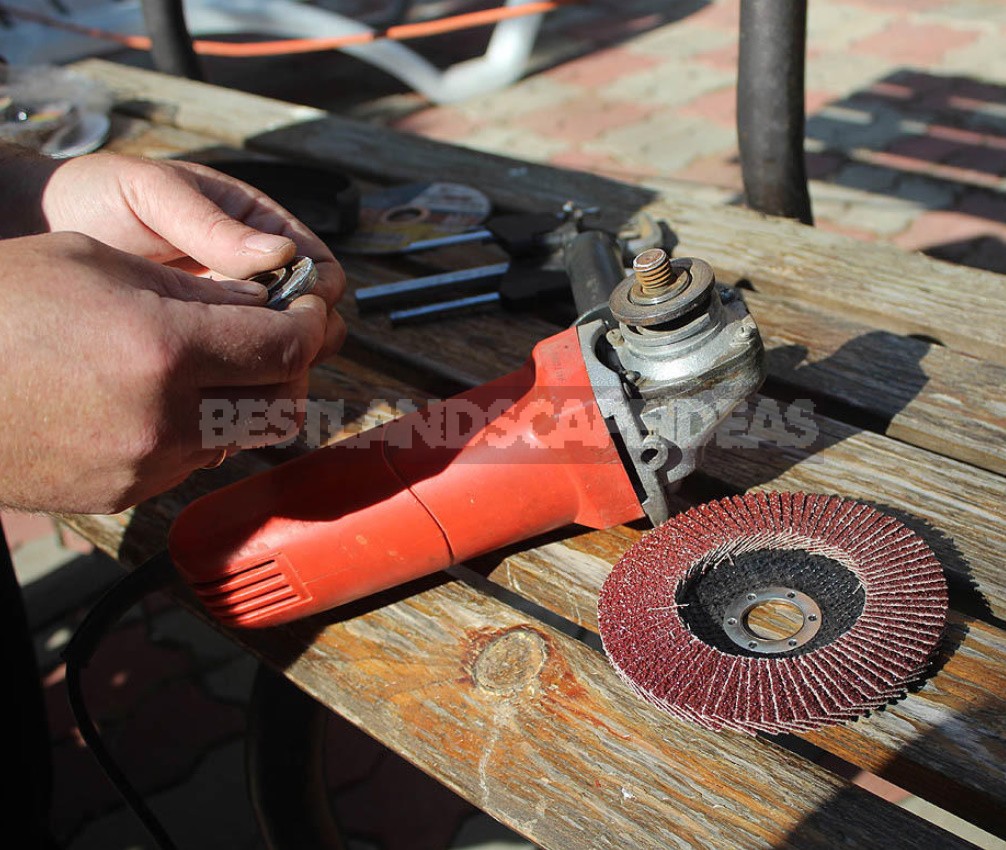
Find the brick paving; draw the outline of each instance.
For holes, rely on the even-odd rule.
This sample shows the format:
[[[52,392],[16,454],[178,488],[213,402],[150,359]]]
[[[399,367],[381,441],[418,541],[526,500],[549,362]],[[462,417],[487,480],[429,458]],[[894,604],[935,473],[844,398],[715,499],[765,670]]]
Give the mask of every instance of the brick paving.
[[[563,9],[546,20],[526,77],[505,90],[447,106],[430,104],[389,77],[339,54],[239,63],[220,60],[207,63],[210,81],[324,107],[436,139],[630,180],[673,178],[694,183],[697,195],[743,201],[734,122],[739,0],[632,0]],[[807,81],[807,155],[817,226],[865,240],[883,240],[967,265],[1006,273],[1006,4],[995,0],[816,0],[810,4]],[[244,788],[240,741],[254,663],[189,614],[162,599],[133,614],[107,639],[88,675],[88,696],[125,765],[185,848],[261,848]],[[29,601],[50,713],[57,776],[54,827],[72,850],[151,845],[81,745],[66,707],[58,652],[94,597],[117,570],[48,519],[8,513],[2,515]],[[336,717],[330,723],[327,763],[334,810],[342,818],[351,850],[530,847]],[[461,33],[412,45],[446,64],[481,52],[485,33]],[[347,11],[373,15],[386,5],[375,0],[346,0]],[[467,5],[460,1],[435,4],[439,14]],[[859,777],[893,798],[900,792]]]

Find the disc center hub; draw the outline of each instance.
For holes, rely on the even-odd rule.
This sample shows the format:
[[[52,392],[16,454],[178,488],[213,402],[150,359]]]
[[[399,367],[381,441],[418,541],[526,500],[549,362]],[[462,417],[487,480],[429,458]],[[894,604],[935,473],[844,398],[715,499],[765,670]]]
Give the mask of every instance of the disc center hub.
[[[810,596],[793,588],[776,586],[747,591],[739,595],[727,606],[722,624],[725,633],[736,645],[750,651],[763,654],[777,654],[797,649],[811,641],[821,628],[821,610]]]

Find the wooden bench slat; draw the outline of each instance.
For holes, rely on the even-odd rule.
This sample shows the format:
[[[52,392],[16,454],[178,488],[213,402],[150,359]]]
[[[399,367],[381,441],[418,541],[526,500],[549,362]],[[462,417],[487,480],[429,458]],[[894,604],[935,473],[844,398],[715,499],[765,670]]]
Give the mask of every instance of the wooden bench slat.
[[[1003,389],[1006,385],[1006,366],[965,355],[947,348],[851,322],[786,299],[748,291],[743,295],[757,322],[767,348],[769,378],[791,388],[796,396],[805,393],[832,405],[846,405],[870,418],[877,418],[880,430],[889,436],[995,472],[1006,473],[1006,405],[1003,401]]]
[[[864,721],[803,736],[853,764],[882,773],[911,791],[992,831],[1006,833],[1006,762],[996,756],[1006,733],[1006,712],[1002,711],[1006,687],[1006,636],[1000,629],[954,617],[950,643],[960,642],[940,671],[919,692]],[[611,567],[642,532],[637,529],[622,527],[570,536],[569,529],[557,532],[555,541],[521,551],[488,554],[472,564],[497,583],[595,632],[597,594]],[[311,390],[319,395],[346,400],[346,424],[351,432],[393,418],[395,400],[422,401],[422,392],[340,358],[315,372]],[[155,547],[164,539],[173,514],[194,495],[220,485],[216,478],[229,469],[231,479],[262,466],[257,455],[246,453],[235,458],[219,471],[200,473],[179,489],[137,509],[124,535],[123,523],[109,517],[72,517],[69,521],[90,539],[102,540],[112,553],[129,562],[130,556],[116,546],[139,521],[143,541]],[[372,404],[374,387],[388,403]],[[675,509],[686,509],[690,503],[678,498]],[[340,439],[346,432],[335,429],[330,439]],[[143,558],[154,550],[150,548],[132,557]]]
[[[962,352],[1006,364],[1006,302],[1003,276],[956,266],[882,244],[857,242],[788,221],[761,216],[744,209],[709,205],[695,200],[687,186],[662,183],[659,192],[583,173],[491,155],[332,116],[322,111],[91,59],[75,66],[79,71],[108,85],[119,99],[147,118],[263,152],[318,160],[379,181],[427,180],[436,175],[476,185],[503,207],[515,209],[557,209],[566,199],[603,207],[608,223],[617,223],[644,208],[669,222],[681,242],[675,252],[704,258],[718,270],[751,280],[763,292],[807,301],[849,318],[899,333],[927,334]]]
[[[836,839],[849,848],[938,846],[957,849],[971,845],[768,742],[734,733],[716,734],[671,719],[634,697],[597,651],[460,582],[451,582],[351,617],[335,612],[281,628],[236,634],[237,639],[320,701],[494,817],[516,829],[545,850],[565,850],[570,847],[617,848],[832,848]]]
[[[769,377],[798,391],[854,408],[858,412],[878,419],[888,435],[987,469],[1006,473],[1006,412],[1000,399],[1006,380],[1006,367],[844,319],[771,294],[747,291],[744,295],[758,321],[769,350]],[[415,340],[437,332],[437,325],[397,329],[390,335],[386,322],[376,319],[352,323],[356,341],[380,354],[400,357],[407,350],[415,368],[428,368],[458,383],[477,384],[479,376],[516,368],[535,341],[553,331],[554,326],[526,315],[514,316],[500,310],[491,320],[474,324],[469,335],[462,331],[467,325],[453,321],[450,334],[437,335],[452,355],[443,362],[417,362]],[[194,150],[204,159],[215,140],[201,134],[120,116],[115,150],[150,155],[180,155]],[[368,284],[401,278],[373,260],[347,256],[343,261],[353,281]],[[807,363],[793,365],[795,346],[807,348]],[[341,308],[346,315],[354,312],[348,299]]]

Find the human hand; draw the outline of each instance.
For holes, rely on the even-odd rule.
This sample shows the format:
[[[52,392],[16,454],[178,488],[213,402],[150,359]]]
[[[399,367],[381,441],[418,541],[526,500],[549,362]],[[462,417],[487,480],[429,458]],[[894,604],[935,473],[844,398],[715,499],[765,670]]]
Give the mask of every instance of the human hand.
[[[117,250],[80,234],[59,233],[0,241],[0,265],[6,272],[0,291],[0,359],[7,365],[0,373],[0,504],[36,510],[104,513],[118,511],[174,486],[220,456],[220,447],[204,448],[199,407],[204,399],[284,401],[290,405],[306,395],[308,365],[340,344],[345,327],[322,296],[306,294],[281,313],[261,308],[266,296],[262,286],[233,282],[215,282]],[[292,416],[276,430],[240,439],[234,449],[277,442],[291,437],[300,425]]]
[[[110,154],[95,154],[66,161],[50,172],[41,197],[41,211],[51,231],[77,231],[117,249],[162,263],[170,263],[194,272],[212,271],[213,276],[241,279],[284,265],[298,253],[313,258],[320,276],[314,291],[332,308],[340,298],[346,285],[342,270],[323,242],[273,200],[251,186],[205,166],[181,161],[155,161]]]

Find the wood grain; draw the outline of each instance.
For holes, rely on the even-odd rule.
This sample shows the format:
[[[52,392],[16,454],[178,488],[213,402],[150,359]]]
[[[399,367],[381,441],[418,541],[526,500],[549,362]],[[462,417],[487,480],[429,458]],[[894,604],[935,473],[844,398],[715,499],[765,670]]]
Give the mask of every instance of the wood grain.
[[[893,437],[993,471],[1006,472],[1006,406],[1001,397],[1006,381],[1006,367],[942,347],[877,329],[785,298],[762,292],[746,292],[746,298],[758,322],[770,352],[769,377],[800,395],[806,394],[837,416],[843,405],[866,417],[869,425]],[[450,319],[446,335],[436,325],[393,329],[381,315],[350,322],[354,338],[362,347],[379,355],[401,360],[405,351],[413,368],[437,374],[456,383],[470,385],[518,367],[535,342],[554,331],[554,326],[526,315],[513,315],[499,310],[486,316]],[[158,156],[189,155],[204,160],[220,154],[212,137],[140,120],[119,117],[123,129],[112,146],[121,152]],[[348,256],[344,258],[351,288],[408,277],[409,271],[390,270],[387,262]],[[440,250],[427,259],[433,269],[497,261],[498,255],[483,255],[471,247],[460,259]],[[429,358],[423,341],[434,333],[443,357]],[[353,301],[347,297],[341,311],[358,319]],[[403,266],[414,275],[431,271],[414,263]]]
[[[919,692],[864,721],[812,734],[808,739],[848,761],[891,778],[913,792],[991,830],[1006,834],[1006,760],[999,757],[1006,731],[1006,680],[1006,634],[990,626],[956,617],[948,644],[949,660]],[[579,533],[569,528],[536,545],[520,544],[508,552],[489,554],[469,565],[501,585],[579,625],[596,632],[596,600],[600,587],[612,566],[641,534],[639,529],[622,527],[606,531]],[[174,512],[196,494],[220,485],[211,475],[235,477],[260,466],[259,457],[248,453],[233,458],[219,471],[199,473],[187,485],[138,509],[127,524],[105,517],[75,517],[68,520],[89,539],[102,541],[105,550],[126,559],[145,557],[163,543]],[[314,371],[312,393],[345,402],[340,428],[335,420],[327,439],[334,441],[395,416],[395,400],[422,401],[422,392],[339,357]],[[118,541],[138,524],[150,549],[140,554],[124,553]],[[685,499],[676,499],[675,508],[682,511],[691,505]]]
[[[736,734],[716,734],[672,720],[631,695],[599,653],[459,581],[360,613],[333,612],[278,629],[243,633],[237,638],[313,696],[498,819],[512,826],[542,848],[791,848],[874,847],[963,846],[968,845],[770,743]]]
[[[892,334],[781,298],[747,291],[744,296],[759,326],[768,351],[769,379],[788,388],[794,396],[806,395],[825,408],[833,418],[859,414],[872,429],[940,454],[1000,473],[1006,473],[1006,404],[1002,395],[1006,382],[1006,367],[916,339]]]
[[[959,351],[1006,364],[1006,302],[1003,276],[945,263],[878,243],[855,243],[846,238],[737,208],[706,205],[693,199],[686,185],[661,184],[660,192],[590,175],[482,153],[327,115],[321,111],[90,59],[74,67],[107,85],[135,114],[262,152],[317,160],[378,181],[405,181],[443,175],[478,186],[503,208],[554,210],[567,200],[603,207],[607,223],[619,223],[643,208],[670,223],[680,242],[675,253],[703,257],[719,271],[750,280],[759,291],[796,299],[896,333],[928,335]]]
[[[933,453],[940,452],[996,470],[1002,458],[997,402],[998,367],[878,331],[927,333],[966,353],[1004,362],[1002,278],[832,236],[734,209],[710,208],[670,185],[660,198],[651,190],[471,152],[336,119],[307,109],[90,60],[79,67],[134,101],[128,110],[166,125],[133,122],[122,146],[170,155],[223,141],[267,152],[316,158],[380,180],[424,178],[443,172],[486,189],[498,204],[516,209],[553,209],[566,198],[603,203],[612,221],[645,206],[674,224],[682,252],[707,257],[726,277],[746,277],[758,287],[750,302],[776,351],[806,347],[804,362],[778,361],[772,371],[786,385],[891,421],[887,433],[932,452],[816,415],[817,440],[806,448],[712,448],[702,478],[691,483],[678,503],[748,488],[811,489],[878,501],[926,519],[948,538],[938,542],[952,572],[977,584],[978,614],[993,622],[1005,611],[1003,478]],[[323,701],[544,847],[785,846],[957,846],[948,838],[769,744],[683,727],[632,697],[597,653],[463,583],[453,582],[362,612],[336,612],[292,627],[239,638]],[[988,828],[1003,830],[1004,638],[999,629],[955,615],[952,635],[958,646],[922,691],[860,723],[816,733],[812,741],[844,758],[887,775]],[[395,330],[351,315],[354,343],[380,359],[464,384],[496,376],[521,363],[534,342],[552,331],[545,323],[478,317],[450,322],[449,330]],[[564,533],[475,563],[497,583],[592,629],[597,591],[614,560],[641,532],[622,528],[574,536]],[[66,521],[126,563],[135,563],[161,547],[172,517],[192,497],[278,460],[274,455],[247,453],[120,518],[70,517]],[[425,391],[344,361],[314,374],[314,393],[347,401],[342,420],[325,425],[324,440],[392,416],[397,398],[421,400]],[[977,415],[957,446],[946,445],[974,405]],[[855,345],[864,357],[885,360],[883,378],[852,356]],[[363,280],[386,272],[363,263],[352,271]]]

